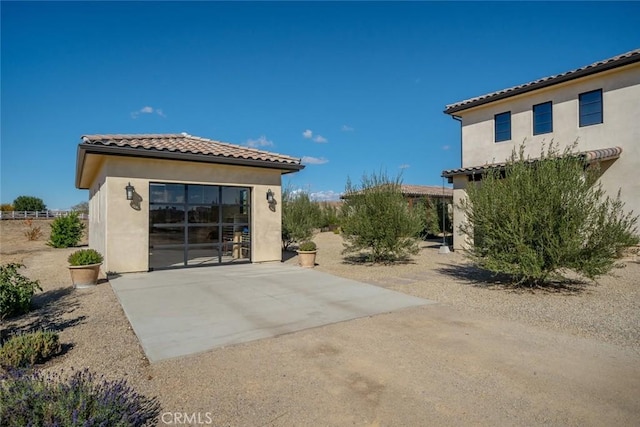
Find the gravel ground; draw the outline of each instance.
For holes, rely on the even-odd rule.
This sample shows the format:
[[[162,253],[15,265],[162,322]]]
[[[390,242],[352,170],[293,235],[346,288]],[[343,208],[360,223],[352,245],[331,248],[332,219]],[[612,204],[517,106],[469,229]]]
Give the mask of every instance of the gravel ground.
[[[638,293],[640,266],[635,260],[599,282],[555,290],[515,291],[496,283],[481,282],[459,253],[439,256],[436,243],[425,243],[422,253],[409,263],[390,266],[345,263],[340,255],[341,237],[330,233],[317,234],[319,270],[434,300],[440,304],[344,322],[149,365],[107,281],[91,290],[72,290],[65,262],[71,249],[52,249],[44,245],[49,226],[42,220],[44,235],[38,242],[27,242],[22,234],[24,226],[18,221],[0,221],[0,252],[1,262],[24,262],[26,276],[39,279],[44,290],[35,299],[39,308],[30,315],[2,322],[3,331],[27,329],[41,325],[59,330],[66,353],[44,365],[43,369],[89,368],[110,378],[126,378],[140,393],[159,396],[164,412],[159,425],[192,425],[203,424],[238,426],[281,425],[539,425],[636,425],[640,423],[640,403],[636,396],[640,377],[640,300]],[[295,256],[285,262],[297,263]]]
[[[342,238],[332,233],[320,233],[314,238],[319,247],[316,269],[333,274],[358,280],[497,318],[526,323],[633,348],[640,353],[640,262],[635,258],[622,263],[624,267],[615,269],[611,275],[600,278],[597,282],[585,282],[558,288],[525,290],[511,288],[497,282],[490,282],[491,278],[473,268],[459,252],[442,255],[437,252],[439,241],[423,242],[421,253],[409,263],[392,266],[346,263],[341,253],[343,247]],[[297,261],[290,258],[289,263]]]

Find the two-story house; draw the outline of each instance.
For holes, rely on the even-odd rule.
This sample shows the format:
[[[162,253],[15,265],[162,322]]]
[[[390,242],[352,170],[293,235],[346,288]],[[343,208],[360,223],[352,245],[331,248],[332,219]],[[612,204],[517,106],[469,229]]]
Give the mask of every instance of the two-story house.
[[[524,142],[527,156],[538,157],[543,143],[547,145],[552,141],[561,149],[577,141],[577,149],[588,162],[599,162],[601,167],[600,181],[607,194],[614,197],[619,189],[626,208],[640,214],[640,180],[637,175],[640,170],[640,48],[587,66],[446,106],[444,112],[461,123],[461,167],[443,171],[442,175],[454,185],[454,204],[458,205],[465,194],[466,185],[480,177],[484,169],[498,167]],[[459,231],[459,226],[465,219],[461,210],[454,209],[454,248],[459,249],[468,244]]]

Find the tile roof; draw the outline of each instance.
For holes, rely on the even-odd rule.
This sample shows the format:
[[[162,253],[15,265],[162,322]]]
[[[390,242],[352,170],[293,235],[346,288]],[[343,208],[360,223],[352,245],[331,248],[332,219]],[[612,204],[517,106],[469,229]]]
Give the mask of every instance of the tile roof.
[[[538,89],[581,77],[640,61],[640,49],[636,49],[619,55],[584,66],[573,70],[543,78],[523,84],[498,91],[469,99],[452,104],[446,105],[444,112],[450,114],[473,107]]]
[[[622,147],[609,147],[611,148],[606,148],[580,152],[577,155],[582,157],[588,163],[613,159],[618,158],[622,152]],[[480,174],[491,169],[498,168],[503,168],[506,164],[506,162],[501,162],[499,163],[493,163],[482,165],[446,170],[443,171],[441,176],[448,178],[458,175],[471,175]],[[534,158],[529,161],[534,162],[538,159]]]
[[[448,198],[453,197],[453,191],[451,188],[439,186],[412,185],[411,185],[402,184],[401,189],[402,193],[406,196],[431,196],[442,197],[443,195]]]
[[[212,140],[183,133],[179,134],[112,134],[82,135],[82,145],[128,148],[138,150],[142,153],[149,151],[201,155],[210,158],[241,159],[293,165],[301,165],[301,159],[270,152]]]
[[[436,186],[414,185],[401,184],[400,186],[402,194],[409,197],[414,196],[423,196],[442,197],[451,198],[453,197],[453,189],[448,187]],[[345,199],[345,193],[340,196],[341,199]],[[361,190],[355,192],[356,195],[361,192]]]

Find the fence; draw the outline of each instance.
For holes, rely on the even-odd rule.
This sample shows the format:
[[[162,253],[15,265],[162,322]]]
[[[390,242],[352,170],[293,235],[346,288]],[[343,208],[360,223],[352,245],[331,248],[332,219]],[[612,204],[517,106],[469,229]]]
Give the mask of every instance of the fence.
[[[70,210],[47,210],[45,211],[0,211],[0,220],[25,219],[51,219],[63,216],[65,216],[74,211]],[[78,213],[79,218],[83,220],[88,219],[88,214],[80,212]]]

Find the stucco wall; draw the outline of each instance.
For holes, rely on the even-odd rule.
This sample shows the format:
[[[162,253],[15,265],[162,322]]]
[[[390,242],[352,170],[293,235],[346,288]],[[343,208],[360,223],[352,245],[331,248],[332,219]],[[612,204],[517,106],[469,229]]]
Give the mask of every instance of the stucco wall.
[[[640,214],[640,180],[633,178],[636,170],[640,169],[640,65],[638,63],[502,100],[457,113],[462,119],[462,168],[504,161],[525,141],[528,156],[539,157],[542,146],[552,141],[562,148],[578,141],[577,151],[582,151],[619,146],[624,150],[620,158],[603,166],[603,173],[600,180],[606,193],[614,197],[619,189],[627,209]],[[579,128],[579,115],[578,94],[602,88],[603,94],[603,123]],[[553,133],[533,135],[533,105],[549,101],[553,102]],[[511,110],[512,140],[494,143],[494,115]],[[454,236],[454,247],[462,247],[459,236]],[[460,217],[461,213],[457,209],[453,215]],[[459,181],[458,186],[464,188],[464,184]]]
[[[93,241],[98,242],[100,233],[105,236],[106,258],[105,271],[122,272],[148,271],[149,181],[217,185],[229,185],[246,186],[251,188],[252,237],[251,248],[251,262],[281,261],[281,213],[280,204],[276,205],[275,212],[270,210],[266,198],[266,193],[269,188],[274,192],[276,201],[281,203],[281,171],[271,169],[154,159],[146,159],[110,156],[105,158],[102,172],[107,179],[101,190],[105,195],[105,202],[101,207],[106,223],[106,227],[92,226],[91,231]],[[134,186],[139,208],[134,206],[125,198],[125,188],[128,183]]]
[[[459,208],[461,201],[467,197],[465,190],[468,183],[466,176],[456,176],[453,180],[453,204],[454,208],[453,215],[453,246],[454,250],[459,250],[468,247],[468,243],[464,235],[460,231],[460,226],[466,218],[462,213]]]
[[[107,211],[106,200],[106,193],[104,169],[101,163],[96,172],[96,176],[89,190],[89,227],[88,225],[89,246],[102,254],[106,254],[106,243],[105,239],[106,231],[106,223],[105,219]],[[104,271],[108,271],[106,265],[103,265]]]

